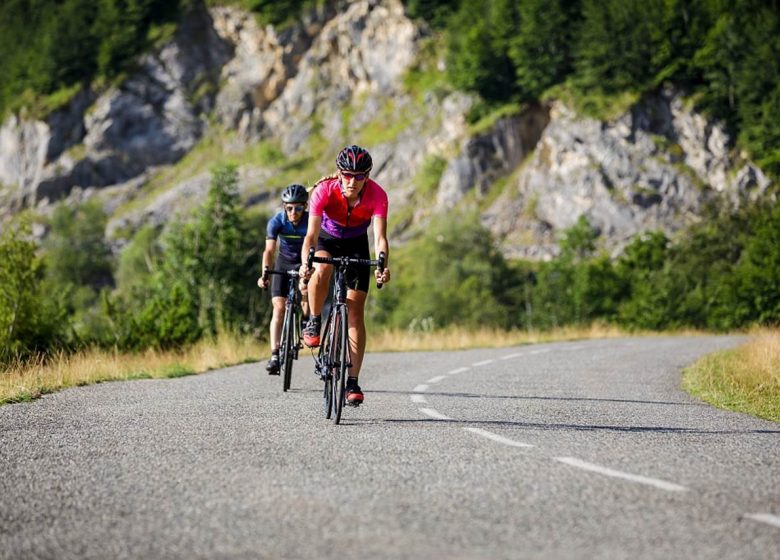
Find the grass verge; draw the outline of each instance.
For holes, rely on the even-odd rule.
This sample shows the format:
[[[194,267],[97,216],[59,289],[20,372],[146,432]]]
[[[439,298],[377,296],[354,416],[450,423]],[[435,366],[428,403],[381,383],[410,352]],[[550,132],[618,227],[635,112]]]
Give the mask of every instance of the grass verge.
[[[609,325],[595,324],[587,327],[570,327],[560,328],[550,331],[505,330],[484,328],[477,330],[454,327],[432,331],[414,332],[407,330],[387,330],[371,333],[367,341],[368,351],[376,352],[457,350],[475,348],[496,348],[538,343],[573,340],[613,338],[631,336],[668,335],[673,333],[631,332]],[[675,335],[694,335],[703,333],[696,331],[678,331]]]
[[[221,335],[213,340],[203,341],[190,348],[180,351],[167,351],[151,350],[136,354],[125,354],[100,350],[87,350],[70,355],[62,354],[49,358],[14,364],[0,374],[0,404],[29,401],[42,395],[65,388],[118,380],[164,378],[180,377],[240,363],[260,360],[262,347],[254,340],[248,337],[241,338],[228,335]]]
[[[737,349],[720,352],[706,356],[684,371],[683,386],[686,391],[712,405],[726,409],[745,413],[780,423],[780,331],[776,330],[769,331],[763,330],[757,332],[749,342]]]

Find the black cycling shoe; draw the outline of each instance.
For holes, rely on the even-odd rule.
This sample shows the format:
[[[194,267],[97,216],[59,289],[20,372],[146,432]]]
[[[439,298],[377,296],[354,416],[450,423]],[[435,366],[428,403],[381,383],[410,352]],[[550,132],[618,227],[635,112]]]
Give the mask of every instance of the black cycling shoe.
[[[266,366],[266,370],[269,375],[280,375],[280,366],[279,359],[278,355],[272,355]]]

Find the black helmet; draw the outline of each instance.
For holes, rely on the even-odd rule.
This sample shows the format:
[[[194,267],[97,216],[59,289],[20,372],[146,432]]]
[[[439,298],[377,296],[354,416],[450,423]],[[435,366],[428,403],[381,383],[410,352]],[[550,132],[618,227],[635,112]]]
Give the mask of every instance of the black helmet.
[[[367,173],[371,171],[373,163],[369,152],[363,148],[356,145],[352,145],[341,150],[338,155],[336,163],[339,170],[356,173]]]
[[[308,199],[308,193],[305,187],[299,184],[291,184],[285,188],[281,196],[283,203],[306,203]]]

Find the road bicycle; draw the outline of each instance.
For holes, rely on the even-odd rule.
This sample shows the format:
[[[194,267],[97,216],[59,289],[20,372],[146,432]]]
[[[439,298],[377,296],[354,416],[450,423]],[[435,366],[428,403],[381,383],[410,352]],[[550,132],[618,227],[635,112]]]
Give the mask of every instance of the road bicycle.
[[[308,255],[308,268],[311,269],[313,263],[334,264],[334,275],[332,304],[329,311],[317,356],[315,358],[315,372],[324,382],[323,394],[324,398],[325,417],[332,420],[334,424],[339,424],[345,399],[346,383],[349,369],[352,365],[349,347],[348,327],[347,284],[346,276],[349,269],[356,266],[375,266],[381,273],[384,269],[386,255],[381,251],[376,260],[347,257],[316,257],[312,248]],[[382,284],[377,281],[377,288],[381,290]]]
[[[265,267],[263,273],[263,278],[267,281],[269,275],[277,275],[289,277],[284,316],[279,350],[280,370],[284,393],[290,389],[293,361],[298,359],[299,351],[302,347],[301,338],[301,319],[302,315],[301,302],[301,294],[298,288],[299,270],[278,271]]]

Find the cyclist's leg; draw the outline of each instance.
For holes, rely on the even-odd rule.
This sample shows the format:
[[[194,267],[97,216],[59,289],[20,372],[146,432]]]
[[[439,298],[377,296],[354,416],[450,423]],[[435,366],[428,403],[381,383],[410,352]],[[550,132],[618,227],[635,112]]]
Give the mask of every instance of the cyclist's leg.
[[[366,332],[364,316],[367,292],[349,289],[347,293],[348,321],[348,327],[350,350],[352,366],[349,371],[349,377],[354,378],[358,377],[361,369],[366,343]]]
[[[327,297],[333,266],[320,263],[314,263],[314,273],[313,273],[308,284],[308,299],[310,315],[318,316],[321,315]],[[314,254],[319,257],[329,257],[332,255],[324,250],[319,250]]]
[[[278,352],[280,344],[281,332],[285,309],[286,298],[283,297],[276,296],[272,298],[273,311],[270,326],[270,332],[271,348],[272,352]]]
[[[314,272],[311,277],[308,284],[309,320],[303,332],[303,336],[304,344],[309,347],[317,347],[320,343],[320,334],[322,321],[321,314],[327,297],[330,279],[332,272],[332,265],[327,265],[320,263],[315,263],[314,268]],[[326,257],[332,256],[326,251],[318,248],[315,255]]]

